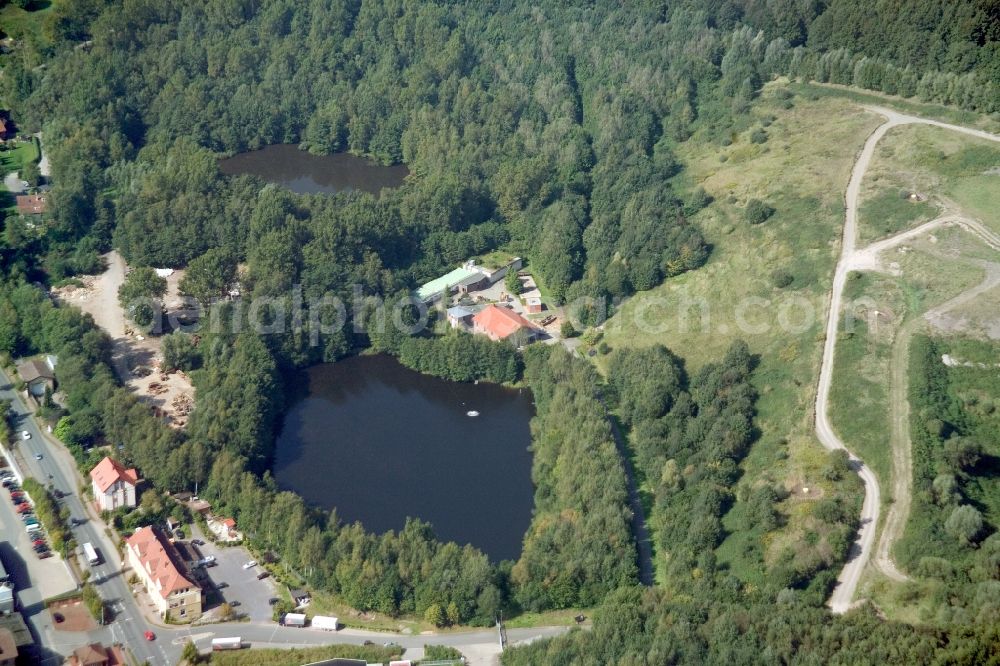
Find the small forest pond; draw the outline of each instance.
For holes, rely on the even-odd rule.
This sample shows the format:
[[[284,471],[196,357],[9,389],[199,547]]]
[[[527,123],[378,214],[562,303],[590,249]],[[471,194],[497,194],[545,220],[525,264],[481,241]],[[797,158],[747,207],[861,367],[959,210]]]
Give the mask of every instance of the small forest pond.
[[[401,185],[408,172],[405,165],[383,166],[364,158],[347,153],[340,153],[329,155],[313,155],[291,144],[277,144],[254,151],[242,153],[220,161],[220,170],[227,175],[252,174],[301,194],[330,193],[357,190],[378,194],[382,188],[393,188]]]
[[[455,383],[412,371],[386,355],[351,357],[336,363],[315,366],[306,371],[308,390],[304,398],[290,408],[277,441],[273,473],[280,487],[298,492],[307,502],[329,509],[336,507],[342,522],[360,521],[370,531],[401,530],[408,515],[431,523],[439,540],[473,544],[495,561],[518,558],[533,506],[529,421],[533,414],[531,393],[489,384]]]

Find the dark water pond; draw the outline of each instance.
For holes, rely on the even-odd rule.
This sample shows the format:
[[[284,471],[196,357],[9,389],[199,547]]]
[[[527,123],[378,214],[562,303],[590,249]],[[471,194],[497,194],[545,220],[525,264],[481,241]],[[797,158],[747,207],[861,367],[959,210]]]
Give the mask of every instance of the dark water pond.
[[[258,176],[269,182],[276,183],[300,194],[330,193],[357,190],[378,194],[382,188],[392,188],[400,186],[408,173],[405,165],[383,166],[364,158],[346,153],[320,156],[308,153],[291,144],[277,144],[254,151],[242,153],[220,161],[220,170],[227,175],[249,174]]]
[[[371,531],[401,530],[408,515],[431,523],[439,539],[480,547],[493,561],[518,558],[533,506],[529,421],[533,413],[531,392],[506,389],[497,385],[453,383],[409,370],[389,356],[358,356],[308,369],[308,395],[288,411],[277,443],[273,472],[280,487],[296,491],[312,504],[336,509],[345,522],[359,520]],[[466,416],[471,409],[480,412],[478,417]]]

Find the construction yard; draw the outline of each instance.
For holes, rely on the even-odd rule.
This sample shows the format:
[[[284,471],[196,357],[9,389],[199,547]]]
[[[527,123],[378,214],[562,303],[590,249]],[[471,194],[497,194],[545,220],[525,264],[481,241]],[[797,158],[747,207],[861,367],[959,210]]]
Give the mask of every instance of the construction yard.
[[[80,277],[81,285],[69,285],[53,290],[52,295],[63,303],[76,307],[92,316],[97,324],[109,334],[113,341],[113,362],[120,379],[142,399],[151,405],[157,415],[162,416],[170,426],[183,428],[193,405],[194,388],[189,377],[180,370],[167,374],[160,371],[162,359],[161,337],[141,335],[132,330],[122,311],[117,298],[118,290],[125,278],[127,266],[123,258],[115,251],[104,256],[108,267],[102,275]],[[167,276],[167,292],[164,298],[164,312],[168,314],[177,312],[185,306],[177,288],[184,270],[175,270]]]

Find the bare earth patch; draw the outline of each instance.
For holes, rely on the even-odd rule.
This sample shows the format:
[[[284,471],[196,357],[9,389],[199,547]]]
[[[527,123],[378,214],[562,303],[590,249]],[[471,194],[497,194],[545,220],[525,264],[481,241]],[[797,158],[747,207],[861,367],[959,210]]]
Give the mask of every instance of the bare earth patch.
[[[78,308],[92,316],[97,324],[110,335],[113,341],[113,362],[115,370],[122,382],[153,407],[155,413],[173,427],[184,427],[194,399],[194,388],[188,376],[181,371],[166,375],[159,372],[162,360],[160,336],[145,336],[132,331],[117,300],[118,289],[124,280],[127,267],[123,258],[115,251],[104,256],[109,268],[101,275],[80,277],[83,287],[71,285],[52,290],[52,295],[61,302]],[[184,271],[176,269],[167,279],[168,289],[164,299],[165,310],[168,314],[180,310],[183,306],[178,286]]]

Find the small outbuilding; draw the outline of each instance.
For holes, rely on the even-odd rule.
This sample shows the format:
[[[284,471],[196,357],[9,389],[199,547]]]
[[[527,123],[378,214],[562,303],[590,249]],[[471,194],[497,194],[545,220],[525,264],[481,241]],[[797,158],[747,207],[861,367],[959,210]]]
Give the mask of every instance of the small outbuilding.
[[[49,363],[36,359],[23,362],[17,366],[17,372],[19,377],[27,386],[28,392],[33,396],[37,398],[44,396],[47,389],[54,392],[55,386],[55,376],[53,367]]]
[[[467,328],[471,325],[471,321],[475,313],[471,310],[463,306],[455,306],[447,310],[447,320],[452,328]]]

